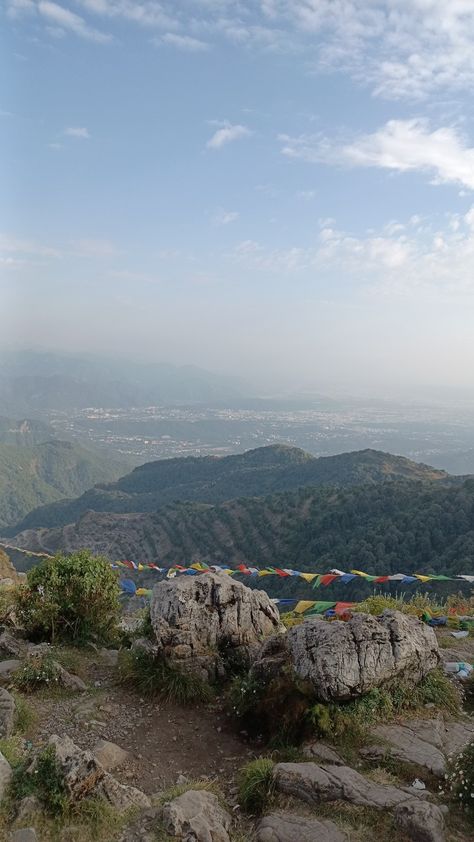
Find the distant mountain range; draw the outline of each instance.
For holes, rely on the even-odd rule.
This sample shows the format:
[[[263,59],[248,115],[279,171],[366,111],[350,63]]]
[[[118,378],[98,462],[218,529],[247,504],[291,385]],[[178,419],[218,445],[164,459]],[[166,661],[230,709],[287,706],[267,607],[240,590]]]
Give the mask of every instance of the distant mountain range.
[[[123,514],[142,512],[155,512],[173,501],[189,501],[203,503],[215,503],[241,497],[258,497],[308,486],[329,485],[351,486],[403,478],[414,480],[437,481],[448,479],[447,473],[403,458],[371,450],[367,450],[327,457],[316,458],[300,449],[281,445],[253,449],[242,454],[223,457],[199,457],[177,458],[146,463],[112,483],[97,485],[74,500],[62,500],[31,511],[23,520],[10,529],[7,534],[39,527],[57,527],[72,523],[89,511]]]
[[[197,403],[218,400],[234,400],[252,391],[239,379],[215,374],[191,365],[179,367],[167,364],[143,364],[120,360],[106,360],[102,358],[30,351],[14,352],[0,354],[0,404],[4,413],[13,416],[28,415],[51,410],[68,410],[89,407],[132,407],[165,404]]]
[[[30,511],[38,506],[81,493],[99,480],[113,480],[125,472],[129,466],[125,460],[113,459],[76,444],[57,440],[49,425],[29,420],[19,421],[0,416],[0,529],[4,530],[22,518]]]

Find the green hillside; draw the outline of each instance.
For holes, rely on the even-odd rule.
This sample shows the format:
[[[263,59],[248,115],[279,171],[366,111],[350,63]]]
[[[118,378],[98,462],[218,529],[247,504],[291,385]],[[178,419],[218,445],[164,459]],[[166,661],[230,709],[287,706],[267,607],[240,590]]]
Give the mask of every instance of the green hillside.
[[[171,563],[203,559],[213,563],[247,563],[293,567],[309,571],[325,572],[333,567],[361,569],[369,573],[428,572],[452,575],[474,572],[474,480],[469,480],[459,486],[399,480],[393,482],[338,489],[328,487],[306,488],[262,498],[244,498],[216,505],[181,503],[168,506],[156,513],[118,515],[88,512],[75,524],[56,529],[25,532],[12,542],[36,551],[71,551],[84,547],[108,554],[110,558]],[[269,576],[264,587],[272,584]]]
[[[75,444],[53,440],[30,446],[0,443],[0,528],[3,532],[37,506],[80,494],[87,488],[100,480],[116,479],[127,468],[124,464],[104,456],[99,456],[94,452]]]
[[[59,502],[32,512],[15,527],[15,531],[39,527],[55,527],[74,522],[88,511],[121,513],[140,512],[154,512],[164,506],[177,500],[207,503],[216,503],[239,497],[262,496],[307,486],[328,485],[348,486],[389,481],[400,478],[429,481],[445,480],[447,473],[411,461],[405,458],[371,450],[367,450],[320,458],[316,458],[297,448],[278,445],[255,449],[242,454],[224,457],[200,457],[178,458],[151,462],[137,468],[114,483],[96,486],[75,500]]]

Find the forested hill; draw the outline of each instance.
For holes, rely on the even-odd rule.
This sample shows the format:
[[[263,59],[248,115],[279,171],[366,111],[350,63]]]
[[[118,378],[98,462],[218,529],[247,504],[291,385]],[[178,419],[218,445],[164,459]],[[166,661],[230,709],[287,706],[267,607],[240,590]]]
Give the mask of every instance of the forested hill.
[[[401,480],[391,482],[339,489],[327,487],[301,489],[258,499],[244,498],[216,505],[185,503],[170,505],[155,513],[121,515],[89,512],[76,523],[59,529],[25,532],[11,542],[35,551],[71,551],[84,547],[107,554],[110,558],[169,563],[202,559],[214,563],[237,563],[270,564],[326,573],[331,567],[361,569],[369,573],[430,572],[447,574],[474,573],[474,479],[457,486]]]
[[[28,444],[44,432],[41,425],[37,427],[28,426],[28,422],[23,422],[18,427],[10,426],[3,433],[3,438],[10,442],[16,440],[16,444],[0,443],[0,530],[3,532],[32,509],[40,505],[81,493],[92,484],[100,480],[115,479],[126,470],[125,463],[101,455],[75,444],[56,440],[46,441],[36,444]]]
[[[399,457],[373,450],[365,450],[328,457],[316,458],[297,448],[277,445],[254,449],[242,454],[225,457],[200,457],[178,458],[151,462],[137,468],[114,483],[97,485],[77,499],[48,505],[30,513],[13,531],[17,532],[36,527],[55,527],[74,522],[88,511],[120,513],[154,512],[175,500],[209,503],[215,503],[239,497],[261,496],[308,486],[328,485],[349,486],[404,478],[414,480],[437,481],[449,478],[445,472]]]

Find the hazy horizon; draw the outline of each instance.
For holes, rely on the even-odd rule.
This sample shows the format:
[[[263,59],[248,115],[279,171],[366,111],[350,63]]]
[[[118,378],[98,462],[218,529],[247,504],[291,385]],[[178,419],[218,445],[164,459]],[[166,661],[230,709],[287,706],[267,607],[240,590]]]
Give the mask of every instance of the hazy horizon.
[[[31,347],[202,367],[246,379],[262,391],[317,389],[328,394],[420,397],[437,393],[474,397],[474,126],[470,108],[474,78],[474,4],[429,0],[211,0],[4,0],[1,5],[5,81],[0,104],[4,187],[0,218],[0,305],[3,315],[1,347]]]

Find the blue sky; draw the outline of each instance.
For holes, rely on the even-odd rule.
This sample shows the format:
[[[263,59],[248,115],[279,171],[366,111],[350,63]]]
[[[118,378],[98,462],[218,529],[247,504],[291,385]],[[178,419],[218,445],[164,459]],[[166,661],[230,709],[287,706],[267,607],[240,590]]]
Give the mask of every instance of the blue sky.
[[[5,315],[2,344],[90,350],[198,365],[257,378],[265,384],[313,383],[329,388],[385,390],[439,383],[473,387],[474,354],[474,134],[471,93],[474,82],[474,0],[175,0],[171,2],[148,0],[5,0],[1,5],[3,75],[0,115],[4,191],[0,217],[0,304]]]

